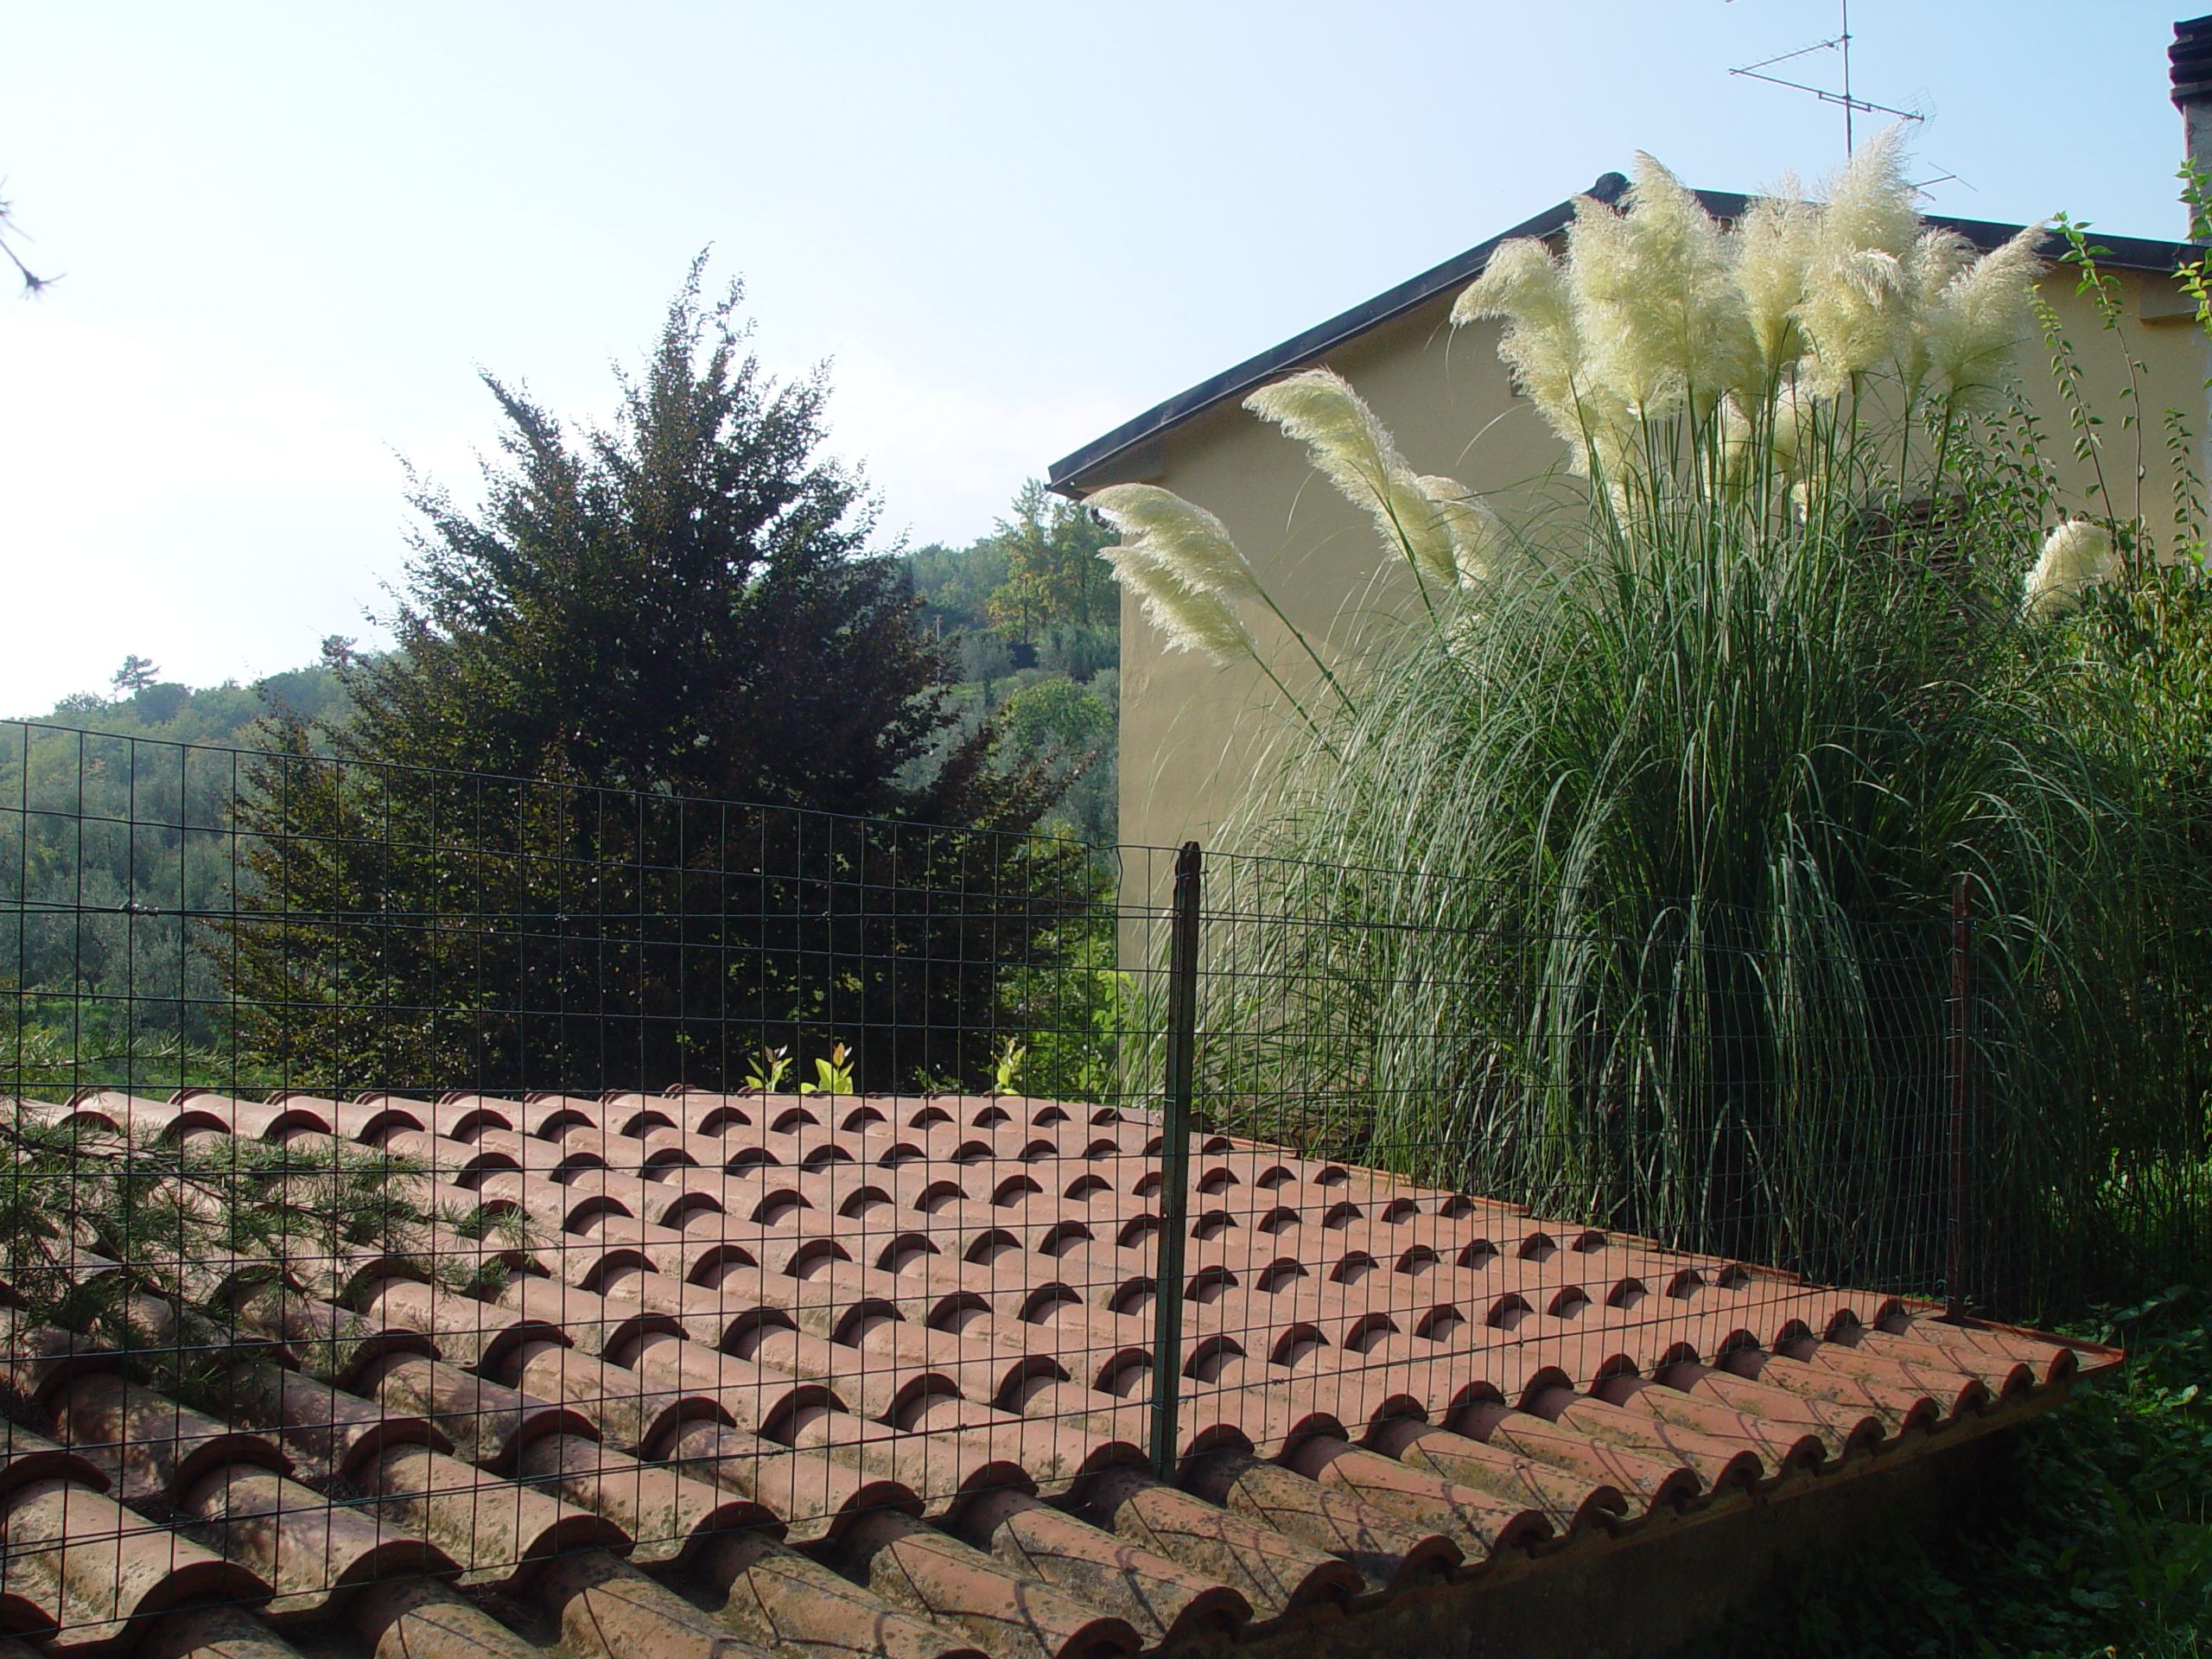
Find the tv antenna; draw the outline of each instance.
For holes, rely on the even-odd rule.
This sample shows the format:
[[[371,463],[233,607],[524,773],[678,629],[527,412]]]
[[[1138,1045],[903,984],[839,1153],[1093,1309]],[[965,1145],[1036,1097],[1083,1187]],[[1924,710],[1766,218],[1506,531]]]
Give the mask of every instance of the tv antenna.
[[[1875,103],[1856,96],[1853,91],[1851,54],[1852,35],[1849,22],[1849,0],[1840,0],[1840,29],[1837,36],[1747,66],[1730,69],[1729,73],[1811,93],[1824,102],[1840,105],[1843,112],[1847,158],[1855,149],[1854,117],[1857,112],[1885,113],[1915,123],[1925,121],[1924,114]],[[1840,53],[1842,86],[1840,92],[1764,73],[1771,68],[1825,50]]]

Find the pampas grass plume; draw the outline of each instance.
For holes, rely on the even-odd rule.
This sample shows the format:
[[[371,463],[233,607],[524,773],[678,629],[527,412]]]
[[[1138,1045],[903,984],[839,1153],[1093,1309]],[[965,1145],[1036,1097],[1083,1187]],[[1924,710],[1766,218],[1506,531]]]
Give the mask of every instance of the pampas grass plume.
[[[1808,201],[1789,176],[1724,230],[1668,169],[1643,155],[1624,212],[1579,198],[1564,258],[1527,238],[1504,243],[1452,307],[1454,327],[1486,316],[1506,320],[1498,349],[1518,385],[1569,448],[1573,473],[1602,477],[1618,501],[1649,464],[1647,426],[1687,404],[1694,416],[1729,397],[1737,415],[1723,414],[1719,479],[1731,487],[1757,474],[1750,446],[1768,443],[1777,470],[1790,475],[1811,462],[1803,442],[1819,419],[1848,424],[1858,417],[1821,410],[1871,372],[1894,369],[1910,403],[1930,396],[1950,415],[1982,411],[2008,386],[2019,344],[2031,334],[2038,226],[1979,259],[1964,236],[1923,222],[1905,172],[1901,126],[1871,137],[1830,183],[1826,203]]]
[[[1493,253],[1483,274],[1459,296],[1450,317],[1454,328],[1494,316],[1506,321],[1497,350],[1523,392],[1574,454],[1573,471],[1586,471],[1585,427],[1580,407],[1582,378],[1586,353],[1563,264],[1542,242],[1533,238],[1516,238],[1504,243]]]
[[[2084,589],[2094,583],[2116,580],[2120,571],[2113,537],[2107,528],[2083,519],[2069,519],[2050,531],[2026,581],[2024,608],[2032,615],[2053,616],[2078,607]]]
[[[1236,609],[1219,595],[1171,588],[1144,595],[1147,617],[1165,636],[1169,648],[1204,654],[1220,667],[1257,657],[1257,644]]]
[[[1449,560],[1423,572],[1445,585],[1471,590],[1499,575],[1507,535],[1496,512],[1462,484],[1448,477],[1425,474],[1414,480],[1421,492],[1434,504],[1449,537]]]
[[[1794,176],[1785,175],[1769,195],[1753,200],[1730,238],[1734,255],[1733,277],[1743,299],[1751,344],[1742,389],[1756,399],[1766,396],[1804,353],[1805,343],[1796,315],[1805,298],[1808,273],[1817,251],[1821,212],[1805,200]]]
[[[1866,141],[1834,181],[1821,214],[1815,256],[1808,270],[1806,297],[1797,312],[1815,356],[1815,391],[1832,397],[1851,385],[1858,376],[1889,360],[1897,352],[1902,331],[1910,326],[1904,260],[1922,227],[1910,185],[1904,177],[1901,125],[1893,125]]]
[[[1900,279],[1906,315],[1895,346],[1897,365],[1909,398],[1916,398],[1927,384],[1932,365],[1932,325],[1941,296],[1976,257],[1972,244],[1960,233],[1946,228],[1929,228],[1917,235],[1900,265]]]
[[[2044,267],[2037,253],[2045,232],[2040,224],[2030,226],[1951,277],[1924,314],[1929,390],[1961,413],[1992,405],[2010,384],[2013,362],[2019,346],[2034,333],[2033,289]]]
[[[1306,370],[1257,391],[1245,400],[1245,407],[1308,446],[1315,465],[1350,501],[1370,512],[1384,538],[1399,545],[1418,569],[1452,569],[1452,537],[1434,502],[1423,493],[1387,429],[1343,378],[1326,369]]]
[[[1810,392],[1794,379],[1782,385],[1774,400],[1769,440],[1770,451],[1777,468],[1785,474],[1793,474],[1798,469],[1807,441],[1813,434],[1815,421],[1814,400]]]
[[[1829,249],[1880,251],[1901,261],[1923,229],[1915,201],[1916,192],[1905,175],[1904,124],[1900,121],[1881,130],[1860,145],[1832,184],[1822,217],[1821,235]]]
[[[1706,406],[1740,377],[1754,347],[1744,296],[1732,279],[1731,253],[1723,232],[1690,191],[1654,158],[1639,151],[1624,210],[1618,213],[1587,197],[1578,200],[1567,270],[1578,320],[1596,375],[1642,419],[1660,417],[1688,398],[1694,407]]]
[[[1236,598],[1258,595],[1259,588],[1249,566],[1218,517],[1165,489],[1143,483],[1102,487],[1085,499],[1121,530],[1125,543],[1102,550],[1118,582],[1138,595],[1151,622],[1166,635],[1170,648],[1199,652],[1223,664],[1256,654],[1256,646],[1236,607]]]
[[[1091,493],[1085,500],[1111,518],[1126,537],[1135,531],[1147,555],[1170,571],[1184,587],[1230,598],[1257,597],[1257,581],[1222,521],[1215,514],[1160,486],[1141,484],[1109,486]]]
[[[1751,423],[1732,393],[1721,404],[1721,481],[1732,491],[1740,491],[1751,478],[1754,435]]]

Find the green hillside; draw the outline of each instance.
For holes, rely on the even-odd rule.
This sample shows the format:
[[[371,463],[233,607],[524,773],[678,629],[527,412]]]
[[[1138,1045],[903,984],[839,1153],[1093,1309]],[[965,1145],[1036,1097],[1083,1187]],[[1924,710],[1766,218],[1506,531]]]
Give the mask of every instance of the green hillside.
[[[1064,768],[1068,786],[1042,827],[1096,843],[1113,842],[1117,835],[1118,597],[1097,551],[1113,535],[1081,507],[1050,496],[1033,480],[992,533],[961,549],[932,543],[906,556],[918,602],[918,624],[940,643],[958,678],[950,693],[963,716],[946,746],[995,717],[1007,760],[1040,757]]]

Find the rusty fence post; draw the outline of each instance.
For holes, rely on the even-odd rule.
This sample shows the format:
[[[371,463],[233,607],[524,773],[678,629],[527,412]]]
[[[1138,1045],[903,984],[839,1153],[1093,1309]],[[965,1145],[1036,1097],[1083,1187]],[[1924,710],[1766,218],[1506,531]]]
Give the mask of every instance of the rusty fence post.
[[[1190,1131],[1193,1088],[1201,887],[1201,851],[1197,841],[1184,843],[1176,861],[1169,964],[1161,1147],[1160,1226],[1157,1234],[1151,1421],[1153,1462],[1162,1479],[1172,1479],[1178,1459],[1185,1240],[1187,1234]]]
[[[1955,886],[1952,911],[1948,1124],[1947,1140],[1946,1319],[1955,1324],[1963,1317],[1967,1198],[1967,1147],[1972,1082],[1974,918],[1968,877],[1961,874]]]

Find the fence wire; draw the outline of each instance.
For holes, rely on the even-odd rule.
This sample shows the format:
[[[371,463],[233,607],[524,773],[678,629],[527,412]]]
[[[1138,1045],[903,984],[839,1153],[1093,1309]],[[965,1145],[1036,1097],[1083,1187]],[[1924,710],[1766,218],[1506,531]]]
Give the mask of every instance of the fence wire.
[[[2049,1316],[2202,1264],[2212,1206],[2197,1085],[2178,1075],[2171,1136],[2121,1147],[2057,1135],[2029,1115],[2032,999],[1993,981],[1967,889],[1867,931],[1847,961],[1778,934],[1770,918],[1624,903],[1618,931],[1561,937],[1510,895],[1449,893],[1447,878],[1042,837],[172,744],[22,724],[0,727],[0,1089],[10,1155],[0,1175],[10,1470],[8,1614],[27,1632],[91,1637],[137,1616],[145,1573],[304,1618],[371,1579],[498,1583],[517,1564],[609,1551],[671,1569],[761,1530],[792,1545],[927,1554],[925,1520],[963,1535],[1104,1515],[1151,1479],[1220,1500],[1263,1459],[1298,1471],[1357,1441],[1395,1457],[1421,1433],[1618,1370],[1628,1353],[1707,1355],[1810,1307],[1808,1284],[1995,1317]]]

